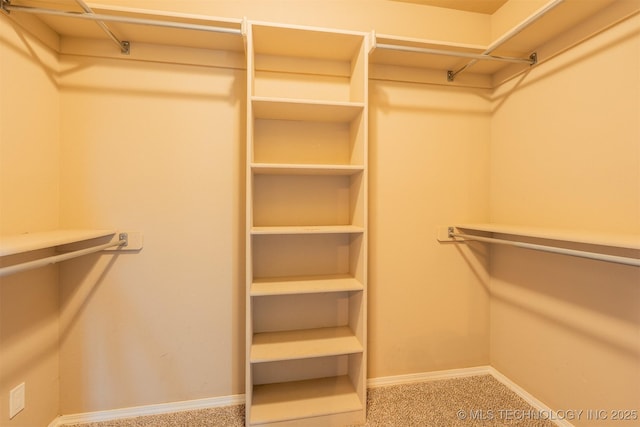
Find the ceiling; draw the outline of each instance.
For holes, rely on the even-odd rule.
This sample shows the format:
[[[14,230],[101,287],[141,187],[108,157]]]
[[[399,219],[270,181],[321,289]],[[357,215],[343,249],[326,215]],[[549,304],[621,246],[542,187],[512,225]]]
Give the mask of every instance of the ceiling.
[[[486,14],[492,14],[509,0],[393,0],[404,2],[439,7]]]

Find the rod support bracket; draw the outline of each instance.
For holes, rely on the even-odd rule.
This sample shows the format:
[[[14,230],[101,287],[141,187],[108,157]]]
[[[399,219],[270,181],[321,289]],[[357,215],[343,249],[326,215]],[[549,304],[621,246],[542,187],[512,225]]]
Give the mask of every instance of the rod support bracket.
[[[447,73],[447,81],[449,82],[453,82],[455,78],[455,72],[452,70],[448,70]]]
[[[119,233],[118,239],[120,243],[119,246],[120,247],[127,247],[128,245],[128,233],[126,233],[122,232],[124,233]]]
[[[538,59],[537,52],[533,52],[529,57],[530,63],[531,66],[536,65],[538,61]]]
[[[129,55],[130,53],[130,42],[128,41],[123,41],[119,44],[121,45],[121,53],[124,55]]]
[[[10,10],[6,8],[11,4],[10,0],[0,0],[0,9],[2,9],[5,13],[10,14]]]

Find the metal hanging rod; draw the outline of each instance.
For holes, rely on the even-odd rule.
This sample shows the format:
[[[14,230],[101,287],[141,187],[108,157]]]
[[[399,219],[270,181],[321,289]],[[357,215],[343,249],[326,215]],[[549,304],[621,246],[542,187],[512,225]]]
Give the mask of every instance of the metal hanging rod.
[[[499,61],[517,63],[525,63],[534,64],[532,57],[526,58],[507,57],[490,55],[483,53],[478,54],[474,53],[456,51],[439,49],[414,47],[388,44],[376,44],[375,48],[394,50],[427,54],[468,58],[476,60],[480,60]]]
[[[107,243],[100,245],[67,253],[22,263],[0,268],[0,277],[6,276],[24,271],[42,267],[59,262],[90,254],[114,247],[126,247],[128,243],[128,238],[127,233],[120,233],[118,241]]]
[[[448,227],[448,237],[458,242],[475,241],[490,243],[507,245],[521,248],[572,256],[608,262],[640,267],[640,259],[621,256],[611,255],[594,252],[576,250],[559,247],[500,239],[460,233],[456,233],[454,227]],[[455,240],[457,238],[464,240]]]
[[[538,20],[563,2],[565,0],[552,0],[507,33],[491,44],[482,54],[489,55],[495,50]],[[477,63],[477,59],[474,59],[456,71],[450,70],[447,73],[447,77],[448,81],[453,81],[457,75]],[[534,52],[530,57],[533,61],[531,65],[537,64],[537,56]]]
[[[87,12],[64,11],[51,9],[25,6],[11,5],[10,0],[0,0],[2,3],[2,9],[8,12],[15,11],[27,13],[57,16],[107,22],[112,22],[160,27],[208,32],[224,33],[238,35],[242,35],[242,30],[238,28],[221,27],[212,25],[194,24],[165,20],[120,16]]]

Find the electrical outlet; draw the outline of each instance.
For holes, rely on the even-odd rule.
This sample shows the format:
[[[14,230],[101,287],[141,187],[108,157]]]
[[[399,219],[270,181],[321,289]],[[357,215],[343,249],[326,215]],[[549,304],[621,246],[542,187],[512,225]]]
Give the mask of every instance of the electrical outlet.
[[[25,408],[25,384],[24,382],[14,388],[10,391],[9,414],[9,418],[12,419],[21,411]]]

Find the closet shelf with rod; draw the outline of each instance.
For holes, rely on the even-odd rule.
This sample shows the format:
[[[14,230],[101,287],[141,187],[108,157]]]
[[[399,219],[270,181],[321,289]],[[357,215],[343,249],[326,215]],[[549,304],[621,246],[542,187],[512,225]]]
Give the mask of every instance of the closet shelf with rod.
[[[244,51],[243,34],[244,19],[219,18],[205,15],[171,12],[96,4],[88,4],[81,0],[59,0],[48,2],[47,7],[41,7],[44,2],[31,0],[0,0],[0,9],[9,16],[18,18],[27,15],[34,15],[59,36],[68,38],[98,40],[106,38],[114,42],[122,54],[129,55],[133,43],[145,43],[240,52]]]
[[[549,0],[487,44],[471,44],[449,41],[424,39],[378,33],[372,28],[368,62],[372,65],[368,76],[373,79],[424,82],[486,88],[491,88],[539,63],[547,60],[555,54],[590,37],[594,32],[591,23],[579,31],[567,32],[610,4],[610,0],[596,0],[589,2],[566,0]],[[52,47],[61,53],[111,57],[111,51],[97,49],[96,40],[109,40],[114,42],[120,52],[132,55],[132,59],[147,59],[157,54],[134,46],[145,44],[192,48],[221,52],[203,62],[212,66],[228,66],[244,69],[247,26],[256,22],[241,18],[224,18],[201,14],[173,12],[89,3],[79,0],[51,0],[44,9],[40,0],[0,0],[0,9],[6,15],[19,20],[28,15],[35,16],[58,37]],[[359,103],[348,102],[333,106],[330,101],[323,106],[283,100],[253,97],[256,115],[262,112],[300,110],[297,114],[322,114],[325,110],[335,114],[358,114]],[[618,2],[611,18],[616,21],[636,12],[632,2]],[[266,58],[256,58],[265,66],[273,65],[267,52]],[[324,48],[315,45],[304,48],[310,51]],[[398,67],[404,68],[400,77],[396,71]],[[340,69],[332,69],[332,73],[340,73]],[[89,46],[80,40],[90,41]],[[163,61],[172,61],[163,56]]]
[[[511,246],[521,248],[595,260],[632,266],[640,267],[640,235],[634,234],[616,234],[594,233],[542,228],[494,224],[465,224],[448,227],[438,230],[438,241],[443,242],[456,242],[460,243],[477,242]]]
[[[564,2],[564,0],[551,0],[493,42],[487,46],[449,43],[443,43],[435,41],[406,38],[387,35],[372,35],[372,50],[370,54],[372,62],[377,64],[398,65],[417,67],[425,67],[445,71],[446,81],[453,82],[458,75],[469,69],[480,61],[484,63],[483,67],[476,67],[480,75],[490,75],[500,70],[506,64],[512,63],[530,65],[535,65],[538,59],[537,53],[528,46],[524,47],[521,42],[508,45],[510,41]],[[514,56],[506,54],[496,54],[502,46],[507,46],[507,52],[530,50],[521,56]]]
[[[134,232],[118,232],[110,230],[56,230],[50,231],[2,236],[0,240],[0,277],[6,276],[56,263],[105,250],[128,251],[139,251],[142,247],[142,234]],[[63,253],[55,255],[23,262],[10,263],[9,257],[43,249],[55,249]],[[73,245],[79,245],[83,248],[63,251],[65,249],[73,248]]]
[[[607,28],[625,20],[639,12],[636,2],[612,2],[605,0],[585,2],[570,0],[548,0],[539,8],[524,16],[487,44],[475,44],[383,34],[371,33],[372,47],[369,53],[370,70],[369,75],[371,79],[378,80],[453,85],[464,87],[492,89],[511,79],[552,58],[561,52],[576,46]],[[598,13],[605,8],[610,8],[607,20],[600,19]]]

